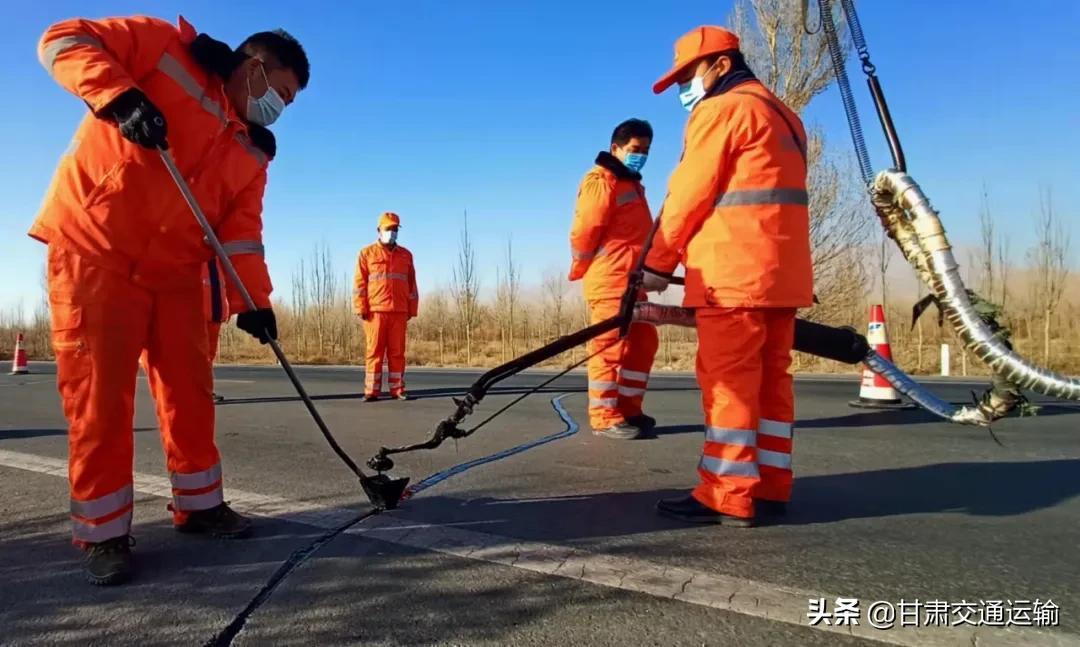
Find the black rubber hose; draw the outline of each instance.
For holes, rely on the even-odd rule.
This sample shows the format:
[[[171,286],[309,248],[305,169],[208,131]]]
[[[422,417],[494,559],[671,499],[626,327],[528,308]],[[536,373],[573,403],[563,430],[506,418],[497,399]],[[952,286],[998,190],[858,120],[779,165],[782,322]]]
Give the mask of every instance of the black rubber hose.
[[[848,364],[857,364],[862,362],[871,350],[865,337],[849,327],[838,328],[796,318],[794,350]]]

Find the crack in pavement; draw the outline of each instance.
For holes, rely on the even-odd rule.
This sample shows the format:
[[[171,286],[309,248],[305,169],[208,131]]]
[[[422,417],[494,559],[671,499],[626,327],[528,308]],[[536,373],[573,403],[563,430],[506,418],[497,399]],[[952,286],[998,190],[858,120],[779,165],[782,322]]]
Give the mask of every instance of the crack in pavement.
[[[272,594],[294,571],[305,563],[321,549],[350,528],[377,515],[380,511],[373,508],[322,535],[306,546],[295,551],[276,569],[266,583],[224,629],[204,643],[204,647],[229,647],[242,630],[251,616],[270,598]],[[561,405],[561,400],[570,394],[564,392],[550,401],[566,428],[562,431],[437,472],[421,480],[407,492],[407,499],[421,491],[477,466],[506,458],[550,442],[576,434],[579,428],[577,424]],[[514,567],[523,556],[520,544],[510,565]],[[408,531],[402,538],[420,532],[420,527]]]

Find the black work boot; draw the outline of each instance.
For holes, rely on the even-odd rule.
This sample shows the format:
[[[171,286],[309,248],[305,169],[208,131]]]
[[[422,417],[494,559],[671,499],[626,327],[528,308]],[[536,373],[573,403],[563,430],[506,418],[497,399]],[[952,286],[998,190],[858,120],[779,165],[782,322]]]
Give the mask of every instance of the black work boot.
[[[412,399],[406,392],[403,391],[393,395],[396,400],[403,401],[407,401]]]
[[[84,569],[88,581],[92,584],[100,586],[117,585],[130,580],[134,572],[134,564],[131,549],[135,542],[131,536],[125,535],[96,543],[92,543],[85,546]]]
[[[379,394],[365,394],[363,397],[363,402],[373,402],[379,399]]]
[[[639,438],[642,434],[642,429],[624,421],[602,430],[593,430],[593,434],[616,440],[631,440]]]
[[[656,419],[646,414],[642,414],[640,415],[627,418],[627,422],[632,425],[640,428],[645,431],[651,431],[656,427],[657,423]]]
[[[730,527],[743,528],[753,527],[755,519],[729,515],[717,512],[704,505],[691,496],[685,496],[660,500],[657,504],[657,510],[661,515],[689,523],[710,524],[717,524]]]
[[[252,524],[250,520],[234,511],[224,502],[213,508],[188,513],[188,519],[183,523],[175,526],[176,530],[183,533],[200,534],[208,534],[215,537],[230,539],[247,536],[251,532]]]

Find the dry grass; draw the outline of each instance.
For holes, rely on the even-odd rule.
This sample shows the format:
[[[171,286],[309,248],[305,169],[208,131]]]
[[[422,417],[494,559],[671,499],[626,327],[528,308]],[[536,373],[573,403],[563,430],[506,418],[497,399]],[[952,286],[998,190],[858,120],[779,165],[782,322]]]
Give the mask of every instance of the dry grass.
[[[473,336],[471,364],[467,359],[463,331],[437,295],[429,295],[419,317],[410,323],[407,359],[410,366],[449,367],[492,367],[585,325],[583,303],[578,299],[568,299],[561,322],[556,320],[538,299],[521,304],[510,350],[510,336],[491,306],[481,306]],[[364,342],[361,327],[342,302],[331,308],[313,309],[297,314],[287,305],[278,303],[282,344],[289,358],[299,363],[322,364],[362,364]],[[938,329],[934,310],[927,313],[915,327],[910,325],[911,302],[900,302],[889,306],[886,316],[893,356],[900,367],[913,374],[938,374],[941,343],[952,346],[952,375],[985,375],[987,370],[970,356],[965,363],[957,338],[947,329]],[[1050,368],[1070,374],[1080,373],[1080,304],[1067,301],[1053,317]],[[13,313],[0,314],[0,358],[10,360],[16,330],[25,332],[28,355],[33,359],[51,359],[47,319],[39,312],[35,323],[18,327]],[[662,328],[656,370],[693,371],[696,345],[693,329]],[[1039,362],[1043,348],[1043,320],[1034,309],[1016,304],[1007,322],[1014,331],[1014,344],[1020,354]],[[271,352],[231,325],[222,331],[220,363],[272,363]],[[855,372],[856,368],[797,353],[793,364],[799,372]],[[868,307],[864,304],[830,320],[832,325],[850,325],[865,331]],[[584,348],[578,348],[545,364],[549,367],[564,367],[584,358]]]

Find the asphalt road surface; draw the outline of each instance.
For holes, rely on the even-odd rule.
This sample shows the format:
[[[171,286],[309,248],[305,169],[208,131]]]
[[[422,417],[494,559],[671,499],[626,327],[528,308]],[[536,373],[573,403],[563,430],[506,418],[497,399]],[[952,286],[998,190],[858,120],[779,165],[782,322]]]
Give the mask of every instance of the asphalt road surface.
[[[656,516],[654,502],[692,488],[702,438],[699,394],[691,376],[655,377],[645,405],[661,423],[653,438],[623,443],[592,436],[586,423],[584,375],[570,375],[543,389],[465,440],[397,458],[394,473],[423,486],[396,511],[374,515],[356,480],[329,450],[278,368],[220,368],[216,390],[229,398],[216,409],[228,498],[238,510],[257,516],[257,533],[248,540],[229,542],[175,534],[165,507],[169,490],[152,404],[140,378],[136,420],[136,580],[124,587],[97,589],[82,582],[78,554],[68,543],[65,429],[50,365],[33,365],[31,374],[0,379],[0,644],[117,645],[481,644],[486,645],[1078,645],[1080,640],[1080,408],[1051,403],[1035,418],[1011,418],[995,426],[999,447],[985,430],[946,425],[919,411],[867,411],[847,407],[858,387],[850,378],[799,380],[795,495],[785,520],[749,530],[686,526]],[[477,372],[411,370],[406,377],[415,401],[362,403],[360,369],[300,368],[299,373],[343,447],[360,462],[383,446],[424,440]],[[504,382],[470,420],[476,422],[548,375],[535,372]],[[973,386],[952,382],[931,385],[944,398],[967,402]]]

